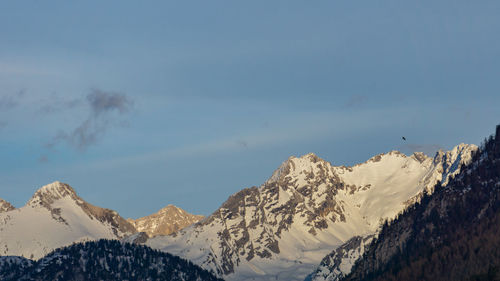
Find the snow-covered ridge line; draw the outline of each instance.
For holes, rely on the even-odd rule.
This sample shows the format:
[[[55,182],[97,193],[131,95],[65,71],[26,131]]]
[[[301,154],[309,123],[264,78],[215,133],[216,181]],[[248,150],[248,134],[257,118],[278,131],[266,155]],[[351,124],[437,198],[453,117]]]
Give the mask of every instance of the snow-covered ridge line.
[[[246,188],[230,196],[221,207],[204,220],[173,235],[156,237],[147,241],[147,245],[185,257],[206,268],[213,270],[226,280],[303,280],[319,263],[324,257],[350,239],[356,236],[365,237],[375,234],[384,220],[392,218],[404,209],[408,201],[427,189],[431,189],[437,181],[445,181],[459,169],[461,164],[465,163],[473,150],[478,149],[473,145],[460,145],[450,151],[437,153],[434,159],[421,153],[415,153],[410,156],[394,151],[372,157],[363,163],[349,167],[335,166],[311,153],[298,157],[291,157],[284,161],[266,182],[259,187]]]

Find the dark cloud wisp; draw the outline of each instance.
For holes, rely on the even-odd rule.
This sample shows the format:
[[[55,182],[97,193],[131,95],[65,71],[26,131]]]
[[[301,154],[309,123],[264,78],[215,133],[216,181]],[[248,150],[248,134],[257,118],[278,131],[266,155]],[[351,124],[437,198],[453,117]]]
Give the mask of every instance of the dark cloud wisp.
[[[120,122],[115,122],[117,118],[115,112],[121,114],[129,112],[133,105],[132,100],[124,94],[113,92],[106,92],[98,89],[94,89],[86,96],[86,100],[89,106],[89,117],[83,121],[75,128],[69,132],[61,131],[53,138],[52,142],[47,144],[48,147],[53,147],[62,141],[66,142],[70,145],[82,151],[86,150],[90,146],[97,143],[106,133],[111,127],[119,126]]]
[[[110,93],[102,91],[97,89],[93,89],[91,93],[87,95],[87,100],[95,116],[108,112],[113,111],[117,111],[120,113],[124,113],[128,112],[133,104],[132,101],[123,94],[119,93]]]

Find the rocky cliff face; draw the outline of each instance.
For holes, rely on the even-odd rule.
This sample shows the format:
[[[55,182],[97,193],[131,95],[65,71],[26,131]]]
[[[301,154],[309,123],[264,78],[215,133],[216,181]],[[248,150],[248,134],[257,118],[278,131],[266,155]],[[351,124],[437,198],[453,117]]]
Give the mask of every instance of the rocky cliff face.
[[[15,207],[13,206],[8,202],[0,198],[0,213],[10,211],[15,209]]]
[[[319,281],[337,281],[344,277],[346,273],[349,273],[355,262],[364,254],[366,246],[372,241],[375,235],[373,234],[365,237],[355,236],[323,258],[317,270],[307,277],[305,280],[308,281],[314,280]]]
[[[196,224],[169,236],[161,236],[148,240],[147,245],[185,257],[215,272],[228,280],[303,280],[325,256],[355,236],[365,237],[376,233],[383,221],[396,215],[421,194],[424,189],[429,189],[439,180],[447,179],[447,174],[453,173],[475,148],[464,144],[463,149],[456,148],[449,153],[438,154],[434,159],[419,153],[408,156],[395,151],[373,157],[366,162],[352,167],[334,166],[313,154],[308,154],[299,158],[291,157],[278,168],[266,183],[259,187],[247,188],[233,195],[213,214]]]
[[[135,219],[127,219],[127,221],[134,225],[138,232],[146,232],[150,238],[159,235],[167,235],[175,232],[201,220],[205,216],[190,214],[183,210],[173,205],[168,205],[160,210],[156,213],[151,215],[134,220]]]
[[[94,240],[102,238],[118,239],[136,232],[135,228],[115,211],[98,207],[88,203],[78,196],[69,185],[59,182],[55,182],[38,189],[25,206],[5,212],[0,213],[0,254],[22,256],[34,259],[39,258],[56,248],[80,241]]]

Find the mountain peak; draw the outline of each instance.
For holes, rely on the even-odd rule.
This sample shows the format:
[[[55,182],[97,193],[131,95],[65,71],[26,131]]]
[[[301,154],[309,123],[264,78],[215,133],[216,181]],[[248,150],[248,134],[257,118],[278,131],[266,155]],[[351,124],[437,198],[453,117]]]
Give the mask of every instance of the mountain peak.
[[[163,214],[175,212],[183,212],[185,211],[172,204],[168,204],[168,205],[159,210],[156,214]]]
[[[137,219],[128,219],[127,221],[133,225],[139,232],[144,232],[148,234],[148,236],[153,237],[159,235],[168,235],[199,221],[204,218],[204,216],[191,214],[180,208],[174,205],[170,204],[161,209],[157,212],[148,216]]]
[[[15,209],[15,207],[13,205],[6,201],[0,198],[0,213],[10,211]]]
[[[297,170],[299,171],[307,170],[311,170],[312,166],[316,166],[318,162],[319,163],[330,165],[330,163],[313,153],[309,153],[299,157],[291,156],[285,161],[281,164],[279,168],[275,170],[270,178],[266,182],[266,184],[271,184],[280,181],[284,177]]]
[[[43,186],[37,190],[27,204],[33,206],[38,205],[42,205],[44,206],[49,205],[55,201],[61,199],[65,197],[69,197],[74,199],[78,199],[76,193],[72,187],[67,184],[58,181]]]
[[[310,152],[311,153],[308,153],[298,158],[303,159],[307,159],[313,162],[321,161],[325,161],[320,158],[314,153]]]

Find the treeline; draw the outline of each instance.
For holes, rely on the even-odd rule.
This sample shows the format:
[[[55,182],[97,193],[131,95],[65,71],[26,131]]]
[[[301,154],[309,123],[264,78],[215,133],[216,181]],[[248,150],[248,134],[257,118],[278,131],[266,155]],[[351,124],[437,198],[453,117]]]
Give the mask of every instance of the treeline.
[[[115,240],[102,240],[80,243],[56,250],[43,258],[20,270],[12,262],[7,266],[0,268],[0,280],[12,280],[123,280],[177,280],[181,281],[194,280],[220,280],[211,273],[188,261],[175,256],[140,245],[125,243]]]

